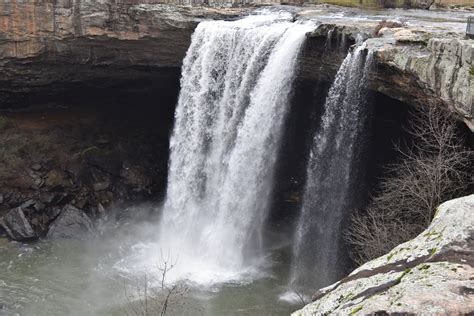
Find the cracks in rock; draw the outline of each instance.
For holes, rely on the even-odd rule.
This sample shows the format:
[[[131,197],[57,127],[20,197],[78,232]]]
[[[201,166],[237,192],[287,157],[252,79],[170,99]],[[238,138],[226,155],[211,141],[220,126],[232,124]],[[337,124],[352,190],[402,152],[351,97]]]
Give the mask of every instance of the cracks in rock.
[[[424,263],[431,263],[448,262],[454,264],[460,264],[474,266],[474,252],[467,250],[460,249],[458,250],[448,250],[448,251],[436,254],[431,254],[419,257],[412,261],[403,260],[381,266],[371,270],[362,270],[352,275],[347,276],[341,280],[333,287],[324,292],[320,290],[315,293],[312,298],[313,301],[319,300],[331,292],[334,291],[343,284],[363,278],[369,278],[376,275],[391,272],[399,273],[403,271],[403,274],[395,279],[385,283],[365,290],[351,298],[351,301],[361,297],[364,300],[382,292],[383,292],[392,287],[399,284],[404,276],[417,266]],[[466,240],[469,245],[474,242],[474,237],[470,237]],[[348,306],[352,306],[350,303]]]

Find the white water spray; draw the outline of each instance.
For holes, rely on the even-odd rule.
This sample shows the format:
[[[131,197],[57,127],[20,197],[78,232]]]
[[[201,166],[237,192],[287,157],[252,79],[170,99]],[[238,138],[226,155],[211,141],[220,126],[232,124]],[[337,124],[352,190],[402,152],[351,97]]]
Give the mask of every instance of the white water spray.
[[[253,268],[261,263],[262,254],[260,234],[267,212],[272,185],[273,173],[285,118],[288,111],[289,97],[297,65],[297,58],[306,33],[312,30],[313,26],[308,24],[291,23],[292,17],[289,13],[267,13],[231,22],[219,21],[201,22],[195,31],[182,68],[181,91],[175,117],[175,125],[171,141],[171,151],[167,194],[160,227],[159,244],[143,245],[141,251],[144,256],[134,262],[144,268],[159,261],[160,248],[169,249],[178,259],[178,265],[170,272],[173,278],[185,278],[200,284],[210,284],[239,280],[247,274],[253,274]]]
[[[344,263],[341,257],[341,248],[342,220],[349,212],[354,199],[351,193],[355,191],[356,181],[356,170],[358,166],[357,155],[360,137],[364,129],[367,113],[367,97],[364,92],[372,57],[370,51],[366,57],[365,46],[361,45],[347,55],[340,68],[329,92],[324,107],[324,112],[313,140],[307,171],[307,177],[302,209],[295,237],[294,256],[292,267],[292,286],[320,287],[330,284],[342,276]]]

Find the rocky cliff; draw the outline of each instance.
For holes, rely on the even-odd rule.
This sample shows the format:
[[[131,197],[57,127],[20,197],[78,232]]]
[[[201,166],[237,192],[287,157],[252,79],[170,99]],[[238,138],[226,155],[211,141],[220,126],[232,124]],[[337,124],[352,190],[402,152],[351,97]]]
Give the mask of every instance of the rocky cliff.
[[[167,81],[170,69],[179,67],[190,42],[190,38],[195,26],[204,18],[233,18],[237,13],[230,9],[195,8],[152,4],[135,4],[133,2],[109,1],[9,1],[0,3],[0,103],[0,107],[21,106],[27,103],[30,95],[45,93],[50,94],[92,81],[97,84],[106,86],[113,81],[140,79],[144,77]]]
[[[416,238],[398,246],[386,255],[363,265],[338,282],[318,291],[314,296],[314,302],[293,314],[295,316],[329,314],[352,315],[407,315],[416,314],[451,315],[470,314],[474,309],[474,284],[472,278],[474,274],[474,218],[472,214],[474,210],[474,195],[445,202],[438,209],[432,224]]]
[[[252,8],[215,9],[208,7],[189,7],[157,4],[152,1],[110,1],[10,1],[0,3],[0,108],[27,106],[31,99],[70,89],[77,89],[84,85],[104,87],[146,78],[164,82],[179,75],[179,67],[189,45],[192,32],[197,24],[204,19],[231,19],[249,12]],[[367,43],[367,48],[375,52],[378,66],[374,71],[371,84],[372,88],[392,97],[412,104],[441,103],[455,110],[473,127],[473,62],[474,40],[465,39],[462,31],[433,23],[409,25],[402,24],[397,27],[377,29],[378,19],[370,21],[351,18],[361,12],[317,6],[313,7],[289,7],[296,15],[296,19],[314,19],[323,23],[310,36],[303,55],[302,78],[331,80],[345,55],[348,45],[353,44],[357,38],[372,38]],[[346,19],[333,19],[334,14],[345,15]]]
[[[451,108],[474,132],[474,40],[466,38],[463,32],[446,26],[429,23],[422,25],[414,23],[402,23],[390,21],[359,21],[361,20],[323,18],[323,23],[309,36],[307,50],[303,56],[301,77],[314,80],[321,79],[331,81],[345,55],[345,50],[340,48],[353,44],[357,40],[366,39],[366,49],[373,52],[376,63],[369,78],[369,87],[393,98],[415,106],[431,104]],[[315,10],[309,8],[298,13],[299,17],[321,19]]]

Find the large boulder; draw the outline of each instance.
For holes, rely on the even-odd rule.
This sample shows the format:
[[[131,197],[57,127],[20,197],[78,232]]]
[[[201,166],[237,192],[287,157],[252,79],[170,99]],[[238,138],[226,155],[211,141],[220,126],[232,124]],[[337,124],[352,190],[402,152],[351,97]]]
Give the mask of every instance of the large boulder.
[[[33,240],[39,238],[29,221],[24,212],[22,207],[18,207],[11,210],[5,215],[0,219],[0,225],[6,233],[9,238],[16,241],[28,241]]]
[[[474,311],[474,194],[443,203],[438,209],[432,224],[422,233],[414,239],[398,246],[386,255],[366,263],[338,282],[318,291],[314,296],[314,302],[293,314],[295,316],[327,314],[347,315],[351,314],[364,315],[370,314],[383,315],[395,314],[400,315],[420,314],[441,315],[471,315]]]
[[[58,216],[50,226],[46,237],[50,239],[86,239],[91,236],[96,236],[96,230],[92,222],[88,216],[81,210],[71,205],[68,205],[63,208]]]

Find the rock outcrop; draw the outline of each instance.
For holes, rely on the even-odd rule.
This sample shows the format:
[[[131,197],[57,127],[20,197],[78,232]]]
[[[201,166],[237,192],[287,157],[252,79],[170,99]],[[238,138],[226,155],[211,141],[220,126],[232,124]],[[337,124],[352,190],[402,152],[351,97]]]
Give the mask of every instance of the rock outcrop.
[[[417,34],[407,29],[400,29],[391,36],[367,40],[367,47],[375,52],[377,62],[381,66],[375,74],[371,83],[373,88],[383,93],[405,102],[416,105],[431,104],[437,105],[443,104],[460,114],[460,115],[474,132],[474,41],[455,37],[435,37],[428,33]]]
[[[235,8],[189,7],[160,4],[155,1],[52,1],[32,2],[9,1],[0,4],[0,108],[28,106],[32,101],[57,95],[61,92],[90,87],[130,86],[132,82],[144,79],[159,82],[165,87],[172,77],[176,82],[182,60],[190,43],[192,33],[197,24],[204,19],[232,19],[249,12],[250,8]],[[448,28],[444,30],[431,25],[424,27],[414,26],[380,30],[375,34],[378,21],[338,20],[335,24],[331,18],[333,13],[352,15],[347,9],[319,7],[290,8],[296,15],[296,19],[313,19],[322,23],[310,36],[303,55],[302,78],[322,78],[330,83],[349,47],[358,38],[371,38],[366,46],[374,51],[378,66],[372,77],[371,88],[397,99],[413,104],[441,103],[457,111],[473,129],[473,76],[474,40],[465,39],[459,29],[455,32]]]
[[[95,235],[96,231],[93,224],[91,220],[83,211],[78,209],[70,205],[66,205],[60,212],[58,216],[51,225],[46,236],[49,239],[82,239],[89,238]]]
[[[0,3],[0,108],[27,106],[31,97],[37,99],[37,94],[50,95],[66,89],[79,88],[81,83],[88,83],[94,86],[107,86],[125,80],[131,81],[146,78],[166,82],[170,76],[176,76],[172,70],[179,67],[189,45],[191,35],[196,25],[204,18],[233,18],[242,10],[183,7],[151,3],[147,1],[10,1]]]
[[[425,314],[448,315],[471,314],[474,310],[474,283],[472,278],[474,270],[474,195],[444,202],[438,209],[432,224],[416,238],[398,246],[386,255],[363,265],[338,282],[318,291],[314,297],[314,302],[293,314],[295,316],[329,314],[352,315],[396,315]]]
[[[22,207],[18,207],[11,210],[0,219],[0,227],[5,231],[7,235],[11,240],[22,241],[27,241],[36,239],[38,236],[26,216],[24,211]]]
[[[301,77],[310,80],[325,80],[331,82],[346,53],[347,48],[358,40],[366,40],[366,48],[374,53],[376,66],[372,69],[368,84],[369,88],[414,106],[433,105],[446,107],[457,113],[466,123],[473,132],[474,130],[474,40],[465,38],[463,33],[455,32],[448,28],[444,29],[428,25],[424,27],[393,24],[391,28],[385,27],[379,29],[383,23],[375,22],[341,21],[329,24],[325,19],[309,37],[304,56],[303,54]],[[319,18],[318,14],[310,8],[298,13],[300,18]]]

